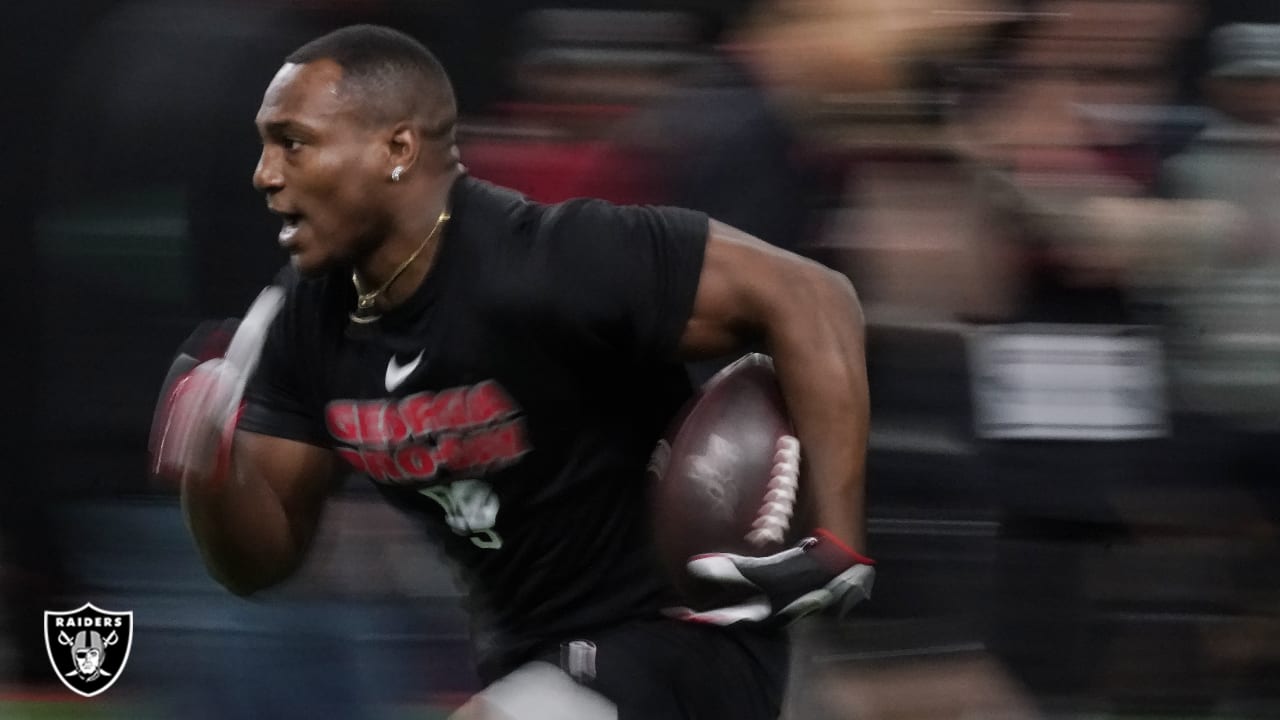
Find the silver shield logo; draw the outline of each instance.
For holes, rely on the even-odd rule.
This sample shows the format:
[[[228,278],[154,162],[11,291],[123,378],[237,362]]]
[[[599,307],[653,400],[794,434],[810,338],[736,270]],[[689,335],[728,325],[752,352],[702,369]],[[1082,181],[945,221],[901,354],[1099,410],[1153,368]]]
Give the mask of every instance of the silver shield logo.
[[[133,629],[133,611],[119,612],[102,610],[89,602],[77,609],[69,611],[44,611],[44,634],[48,655],[57,677],[72,691],[84,697],[93,697],[107,690],[118,680],[125,667],[131,650]]]

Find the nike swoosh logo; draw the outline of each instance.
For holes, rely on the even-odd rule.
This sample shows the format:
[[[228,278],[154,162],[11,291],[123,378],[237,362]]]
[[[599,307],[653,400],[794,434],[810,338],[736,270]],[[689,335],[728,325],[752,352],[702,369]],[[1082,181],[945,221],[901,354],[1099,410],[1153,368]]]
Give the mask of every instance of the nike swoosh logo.
[[[385,387],[388,392],[394,391],[398,387],[416,370],[423,356],[423,351],[420,351],[416,357],[410,362],[402,366],[398,364],[397,360],[394,354],[389,360],[385,376]]]

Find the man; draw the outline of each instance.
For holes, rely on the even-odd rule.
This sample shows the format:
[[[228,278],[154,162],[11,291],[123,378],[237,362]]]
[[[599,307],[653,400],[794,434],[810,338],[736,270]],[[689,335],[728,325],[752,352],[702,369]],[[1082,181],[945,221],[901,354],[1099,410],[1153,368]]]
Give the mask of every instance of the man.
[[[1161,191],[1167,196],[1180,201],[1207,201],[1229,209],[1237,219],[1238,231],[1196,234],[1178,250],[1177,275],[1164,282],[1172,291],[1167,299],[1177,316],[1173,370],[1182,397],[1193,411],[1252,434],[1271,435],[1280,429],[1280,378],[1273,343],[1277,333],[1276,312],[1280,307],[1280,207],[1274,199],[1280,162],[1280,24],[1234,23],[1215,29],[1210,36],[1211,67],[1203,82],[1210,104],[1207,125],[1180,154],[1168,159],[1161,172]],[[1275,485],[1261,452],[1253,462],[1221,462],[1257,472],[1260,486]],[[1276,447],[1269,437],[1257,448]]]
[[[1207,125],[1182,152],[1167,161],[1161,172],[1161,189],[1175,207],[1196,213],[1195,232],[1164,233],[1161,244],[1147,241],[1146,246],[1164,251],[1130,252],[1136,271],[1170,312],[1168,339],[1171,378],[1178,402],[1177,435],[1199,466],[1211,467],[1215,485],[1239,488],[1255,498],[1270,524],[1280,523],[1280,497],[1273,472],[1280,457],[1280,359],[1275,351],[1280,335],[1280,205],[1276,201],[1276,180],[1280,170],[1280,24],[1231,23],[1215,29],[1209,36],[1210,66],[1202,84],[1210,104]],[[1147,221],[1146,234],[1156,238],[1155,224]],[[1214,225],[1202,221],[1217,215],[1221,219]],[[1161,220],[1174,214],[1162,206]]]
[[[467,579],[480,674],[489,687],[465,709],[482,717],[776,718],[786,671],[785,621],[835,599],[845,582],[861,583],[851,595],[869,590],[872,562],[864,558],[863,469],[868,412],[859,305],[846,279],[689,210],[621,207],[594,200],[544,206],[466,175],[454,144],[455,102],[445,71],[420,43],[389,29],[357,25],[323,36],[292,53],[269,86],[256,120],[264,147],[253,180],[284,223],[278,240],[292,255],[282,309],[270,326],[237,423],[234,406],[253,366],[255,330],[271,320],[267,299],[252,308],[226,355],[188,373],[170,393],[159,465],[179,477],[187,519],[211,574],[235,593],[251,593],[288,577],[305,555],[337,466],[343,462],[370,476],[390,503],[416,516]],[[769,598],[775,614],[765,622],[721,626],[666,618],[661,611],[679,604],[651,557],[643,477],[648,454],[670,416],[690,392],[681,360],[719,354],[760,337],[771,351],[805,452],[817,529],[803,547],[741,567],[733,581]]]

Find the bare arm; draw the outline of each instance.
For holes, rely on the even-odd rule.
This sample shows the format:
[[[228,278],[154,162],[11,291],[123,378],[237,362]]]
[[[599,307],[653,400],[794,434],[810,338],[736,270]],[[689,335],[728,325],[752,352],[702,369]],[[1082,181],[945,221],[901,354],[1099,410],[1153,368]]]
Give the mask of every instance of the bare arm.
[[[299,442],[237,430],[226,477],[202,478],[189,471],[182,476],[181,499],[187,522],[212,577],[236,594],[247,595],[283,580],[299,566],[315,534],[320,514],[334,475],[334,458],[328,450]]]
[[[755,339],[763,338],[773,358],[787,404],[800,438],[813,513],[816,523],[861,553],[865,548],[865,460],[869,421],[869,404],[865,362],[863,317],[857,295],[846,277],[812,262],[773,247],[730,226],[712,220],[693,313],[680,341],[680,354],[687,359],[725,354]]]

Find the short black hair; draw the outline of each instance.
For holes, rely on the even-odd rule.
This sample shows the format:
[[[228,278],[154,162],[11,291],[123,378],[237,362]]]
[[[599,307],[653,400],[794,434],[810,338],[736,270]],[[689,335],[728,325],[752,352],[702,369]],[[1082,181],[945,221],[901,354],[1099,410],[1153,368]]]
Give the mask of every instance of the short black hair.
[[[350,93],[369,122],[392,122],[412,118],[419,120],[423,134],[430,138],[452,137],[457,117],[456,101],[451,83],[441,63],[423,44],[405,33],[383,26],[363,24],[343,27],[308,42],[287,56],[286,63],[304,64],[323,59],[332,60],[343,69],[342,89]]]

